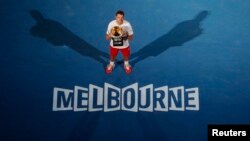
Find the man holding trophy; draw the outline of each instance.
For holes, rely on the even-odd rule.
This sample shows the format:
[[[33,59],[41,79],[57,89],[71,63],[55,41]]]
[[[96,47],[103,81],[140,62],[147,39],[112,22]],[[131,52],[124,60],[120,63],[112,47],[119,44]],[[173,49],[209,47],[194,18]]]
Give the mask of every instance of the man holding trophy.
[[[122,53],[124,61],[124,69],[127,74],[131,73],[132,69],[131,65],[129,63],[130,52],[130,48],[129,41],[133,39],[133,31],[132,27],[128,21],[124,20],[124,16],[125,16],[124,12],[122,10],[118,10],[116,13],[116,15],[115,20],[114,20],[109,23],[108,28],[106,34],[106,39],[110,41],[110,62],[107,66],[106,69],[106,73],[109,74],[112,72],[115,66],[115,61],[119,51]]]

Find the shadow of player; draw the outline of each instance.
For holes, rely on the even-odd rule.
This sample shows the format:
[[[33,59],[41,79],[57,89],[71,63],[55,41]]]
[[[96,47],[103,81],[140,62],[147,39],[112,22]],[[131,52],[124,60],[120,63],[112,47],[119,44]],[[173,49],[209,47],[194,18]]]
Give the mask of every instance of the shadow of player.
[[[87,56],[99,62],[105,67],[107,63],[105,60],[109,59],[109,54],[99,50],[88,43],[73,33],[68,29],[60,23],[56,21],[48,19],[45,19],[41,13],[39,11],[35,10],[30,10],[30,13],[32,17],[36,20],[36,24],[35,25],[31,27],[30,32],[33,36],[46,39],[47,41],[56,46],[61,46],[65,45],[69,47],[84,56]]]
[[[202,34],[203,29],[200,27],[200,23],[207,17],[208,13],[208,11],[201,11],[201,12],[197,14],[194,18],[190,20],[184,21],[178,24],[166,34],[160,37],[136,52],[132,54],[130,60],[131,60],[131,64],[133,67],[137,63],[151,56],[155,56],[154,57],[159,55],[171,47],[180,46],[189,41]]]
[[[105,69],[107,62],[104,60],[109,60],[109,54],[105,52],[99,50],[88,43],[73,33],[68,29],[58,22],[50,19],[45,19],[39,11],[35,10],[31,10],[30,13],[33,18],[37,21],[36,25],[31,27],[30,31],[32,35],[37,37],[46,39],[47,41],[56,46],[61,46],[65,45],[76,51],[82,55],[87,56],[101,63]],[[203,30],[200,26],[201,22],[206,18],[209,12],[204,10],[198,13],[194,18],[190,20],[184,21],[178,24],[166,34],[160,37],[152,42],[131,55],[130,60],[132,66],[145,59],[149,57],[154,56],[154,57],[159,55],[171,47],[180,46],[189,41],[197,37],[202,34]],[[119,65],[124,62],[118,59],[117,64]]]

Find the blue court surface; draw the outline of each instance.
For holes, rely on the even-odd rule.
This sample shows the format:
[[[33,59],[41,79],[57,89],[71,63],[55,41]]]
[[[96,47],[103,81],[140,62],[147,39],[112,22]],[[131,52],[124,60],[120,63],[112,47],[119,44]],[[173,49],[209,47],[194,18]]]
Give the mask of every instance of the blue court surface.
[[[240,0],[141,0],[134,1],[114,0],[97,0],[1,0],[0,5],[0,32],[1,36],[0,55],[0,89],[1,93],[0,104],[1,111],[0,122],[0,141],[111,141],[207,141],[207,128],[209,124],[250,124],[250,47],[250,1]],[[131,48],[131,55],[130,62],[133,67],[132,73],[128,75],[124,72],[123,66],[122,55],[119,54],[114,71],[110,75],[106,75],[104,67],[109,63],[109,43],[105,38],[108,23],[115,18],[115,13],[119,8],[125,11],[125,19],[131,23],[134,31],[134,39],[130,42]],[[93,107],[97,111],[91,111],[91,102]],[[167,91],[156,92],[163,89]]]

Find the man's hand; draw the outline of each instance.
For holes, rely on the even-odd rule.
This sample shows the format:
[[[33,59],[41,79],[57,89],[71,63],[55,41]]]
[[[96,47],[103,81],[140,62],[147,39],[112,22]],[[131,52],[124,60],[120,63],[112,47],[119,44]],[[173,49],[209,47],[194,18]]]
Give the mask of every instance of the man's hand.
[[[106,34],[106,40],[111,40],[112,36],[110,32],[109,34]]]
[[[122,40],[127,40],[128,38],[128,32],[124,31],[126,32],[123,32],[122,38],[124,39]]]
[[[128,37],[127,37],[130,42],[133,38],[133,35],[128,35]]]

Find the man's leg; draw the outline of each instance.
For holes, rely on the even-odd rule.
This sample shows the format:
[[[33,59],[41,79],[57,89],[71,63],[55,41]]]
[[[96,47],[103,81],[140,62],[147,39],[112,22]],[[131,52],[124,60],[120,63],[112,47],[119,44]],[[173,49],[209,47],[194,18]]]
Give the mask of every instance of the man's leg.
[[[110,64],[113,65],[114,65],[115,59],[116,61],[116,56],[110,55]]]
[[[110,46],[110,63],[107,65],[106,69],[106,73],[109,74],[112,72],[115,66],[115,63],[116,57],[118,53],[118,49],[114,48]]]
[[[127,74],[131,73],[132,69],[131,65],[129,64],[130,52],[130,47],[128,47],[124,49],[121,49],[122,55],[123,53],[124,63],[124,67],[125,71]]]

